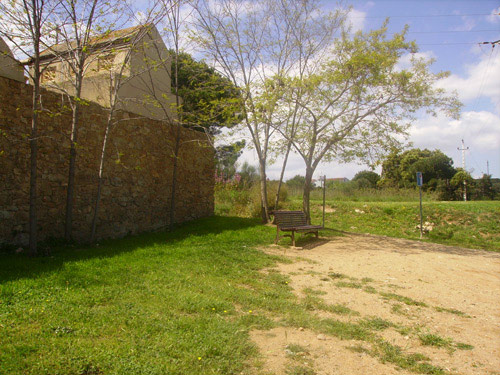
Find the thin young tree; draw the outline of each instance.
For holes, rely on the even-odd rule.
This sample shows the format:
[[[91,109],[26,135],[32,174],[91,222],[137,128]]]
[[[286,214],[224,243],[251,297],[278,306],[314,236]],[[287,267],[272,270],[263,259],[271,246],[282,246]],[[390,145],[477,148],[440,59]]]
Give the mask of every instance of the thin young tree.
[[[303,210],[310,219],[310,195],[313,175],[320,162],[336,160],[342,161],[361,160],[368,162],[376,160],[382,155],[399,146],[418,110],[424,109],[433,114],[439,109],[451,116],[458,117],[460,104],[455,95],[450,95],[434,86],[437,80],[446,76],[446,72],[432,73],[429,68],[433,61],[412,56],[409,68],[398,64],[403,54],[416,52],[415,43],[406,41],[406,29],[388,39],[386,24],[379,29],[366,33],[358,32],[353,36],[344,32],[330,50],[327,59],[323,61],[319,70],[307,75],[302,79],[292,76],[286,81],[287,93],[283,95],[284,101],[297,103],[304,113],[293,137],[277,127],[283,137],[291,141],[295,150],[304,160],[306,168],[303,198]]]
[[[55,2],[51,0],[19,0],[13,1],[0,2],[0,36],[9,42],[15,48],[14,53],[28,58],[31,68],[26,70],[33,86],[32,99],[31,129],[29,139],[30,150],[29,217],[29,253],[33,256],[37,255],[37,245],[38,241],[37,228],[37,172],[39,125],[39,116],[41,109],[41,97],[40,84],[43,68],[40,63],[40,54],[47,42],[46,35],[49,18],[54,10]]]
[[[241,0],[222,0],[215,2],[200,0],[194,5],[196,11],[195,34],[194,38],[219,70],[239,87],[242,93],[243,109],[242,123],[249,133],[259,162],[261,193],[262,219],[268,222],[269,214],[267,199],[266,170],[272,148],[273,126],[275,115],[279,108],[276,104],[280,89],[279,85],[267,84],[272,77],[276,83],[282,77],[292,73],[301,74],[307,66],[306,62],[328,44],[328,40],[332,40],[332,33],[339,27],[340,13],[321,15],[319,2],[314,0],[295,1],[279,0],[260,0],[252,2]],[[329,23],[316,23],[315,18],[328,18]]]
[[[97,187],[91,226],[90,243],[95,241],[98,216],[101,198],[102,189],[104,182],[104,170],[107,157],[107,150],[111,135],[111,130],[120,122],[116,118],[117,112],[124,107],[129,98],[120,96],[122,89],[136,77],[141,74],[147,73],[140,69],[135,71],[131,70],[129,66],[133,54],[138,50],[143,50],[148,47],[150,41],[145,38],[151,30],[160,15],[154,8],[148,11],[148,14],[142,17],[142,24],[129,29],[126,33],[121,32],[117,42],[126,44],[128,47],[121,51],[121,60],[119,64],[115,64],[114,60],[100,67],[104,74],[103,78],[107,83],[107,102],[105,107],[107,110],[107,116],[105,130],[102,143],[97,180]],[[111,40],[110,42],[102,46],[99,53],[104,56],[110,56],[114,58],[116,41]],[[100,78],[98,85],[103,86]]]
[[[74,203],[75,177],[78,148],[78,132],[80,124],[81,107],[86,104],[86,100],[82,96],[82,90],[84,83],[84,79],[92,64],[99,57],[94,53],[96,49],[102,49],[103,40],[96,36],[108,33],[118,26],[122,17],[122,2],[110,2],[103,0],[59,0],[57,11],[53,16],[55,20],[54,29],[57,34],[56,44],[46,49],[43,54],[44,62],[48,64],[58,63],[61,77],[47,86],[60,91],[67,97],[72,114],[70,137],[70,144],[67,191],[65,215],[64,236],[67,241],[72,240],[73,207]]]

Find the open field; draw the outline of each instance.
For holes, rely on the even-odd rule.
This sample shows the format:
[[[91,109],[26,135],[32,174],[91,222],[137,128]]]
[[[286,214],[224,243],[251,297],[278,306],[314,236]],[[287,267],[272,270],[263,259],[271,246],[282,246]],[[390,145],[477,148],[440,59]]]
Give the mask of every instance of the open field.
[[[360,363],[383,373],[453,374],[474,368],[476,373],[490,375],[499,356],[490,349],[498,340],[498,290],[498,254],[407,241],[345,235],[325,230],[319,242],[302,236],[298,243],[304,250],[288,249],[289,239],[281,240],[285,247],[271,246],[276,230],[271,226],[262,226],[256,220],[231,217],[212,217],[184,225],[172,233],[154,233],[101,243],[99,247],[54,247],[51,256],[36,258],[0,253],[0,374],[86,374],[271,374],[264,341],[286,355],[284,364],[276,368],[275,374],[321,374],[321,365],[311,353],[338,359],[338,364],[348,357],[353,365]],[[312,341],[283,343],[283,337],[298,338],[304,331]],[[474,337],[470,331],[484,329]],[[272,341],[273,334],[282,341]]]
[[[495,251],[500,251],[500,201],[441,202],[431,201],[424,201],[423,206],[424,222],[428,222],[433,229],[424,235],[423,241],[473,248],[478,248]],[[364,202],[326,201],[325,227],[355,233],[368,233],[400,238],[419,239],[419,202]],[[312,222],[319,225],[322,221],[322,201],[315,200],[311,202]],[[298,198],[287,203],[287,209],[301,209],[302,202]]]

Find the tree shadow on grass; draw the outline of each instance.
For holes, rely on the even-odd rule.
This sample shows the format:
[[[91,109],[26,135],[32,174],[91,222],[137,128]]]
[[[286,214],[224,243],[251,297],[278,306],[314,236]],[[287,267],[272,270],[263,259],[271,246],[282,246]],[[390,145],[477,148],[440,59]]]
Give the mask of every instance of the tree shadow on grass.
[[[64,264],[95,258],[110,258],[139,249],[151,247],[151,251],[156,251],[155,247],[163,244],[175,247],[176,244],[189,238],[191,243],[196,243],[199,247],[218,240],[225,241],[238,241],[238,236],[229,234],[222,239],[218,236],[224,232],[236,232],[258,226],[262,226],[259,220],[235,217],[213,216],[178,225],[173,232],[159,231],[127,236],[120,239],[112,239],[99,241],[99,246],[83,245],[57,245],[55,241],[41,245],[50,250],[50,256],[29,257],[24,254],[14,254],[0,253],[0,284],[7,281],[25,278],[35,278],[42,274],[57,271],[63,268]],[[270,233],[269,243],[273,238]]]

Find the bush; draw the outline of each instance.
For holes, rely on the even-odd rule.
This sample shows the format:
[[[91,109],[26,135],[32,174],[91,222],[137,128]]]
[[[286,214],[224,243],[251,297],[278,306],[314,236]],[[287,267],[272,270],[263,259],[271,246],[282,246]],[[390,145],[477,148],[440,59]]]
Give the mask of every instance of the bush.
[[[260,183],[254,184],[250,191],[250,196],[251,204],[250,215],[253,217],[261,217],[261,204]],[[275,202],[278,185],[278,181],[267,181],[267,203],[270,210],[274,209]],[[280,189],[279,202],[277,209],[283,208],[283,202],[286,202],[288,198],[288,190],[286,185],[282,184]]]
[[[230,181],[216,183],[215,190],[215,214],[226,216],[251,217],[261,217],[261,212],[260,182],[253,184],[249,189],[243,184],[238,182]],[[278,186],[278,181],[271,181],[267,183],[268,201],[268,206],[270,210],[274,208],[276,194]],[[282,184],[280,191],[280,203],[278,208],[282,208],[282,204],[288,200],[288,191],[286,185]]]

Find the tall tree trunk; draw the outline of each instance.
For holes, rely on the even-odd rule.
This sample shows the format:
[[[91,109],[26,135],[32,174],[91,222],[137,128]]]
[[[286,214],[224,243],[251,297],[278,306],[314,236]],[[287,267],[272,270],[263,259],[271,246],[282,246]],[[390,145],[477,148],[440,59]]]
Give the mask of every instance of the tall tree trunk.
[[[174,226],[176,201],[175,197],[177,185],[177,179],[178,161],[180,145],[181,125],[177,123],[176,128],[177,131],[176,134],[174,150],[174,158],[172,176],[172,184],[170,205],[169,222],[169,230],[172,231]]]
[[[267,201],[267,183],[266,168],[265,161],[261,159],[260,158],[259,163],[260,180],[261,188],[261,212],[262,222],[264,223],[268,223],[269,221],[269,213]]]
[[[308,224],[310,224],[310,193],[312,189],[312,179],[314,171],[313,167],[309,165],[306,165],[306,170],[304,187],[303,200],[303,210],[306,216]]]
[[[73,207],[74,193],[75,175],[77,151],[76,149],[77,143],[77,134],[80,109],[80,105],[78,102],[80,96],[80,92],[77,92],[73,110],[70,144],[70,152],[69,167],[68,180],[66,204],[65,229],[65,239],[69,242],[72,238]]]
[[[110,111],[107,122],[102,146],[100,163],[98,175],[98,183],[95,203],[91,229],[90,243],[93,243],[95,240],[96,230],[96,226],[101,196],[102,187],[104,179],[103,178],[104,163],[106,152],[109,135],[112,122],[113,115],[112,111]]]
[[[29,205],[29,253],[32,257],[37,255],[37,175],[37,165],[38,143],[38,117],[40,98],[40,83],[39,64],[37,60],[35,63],[35,68],[32,104],[32,121],[30,139],[30,182]]]
[[[284,161],[283,163],[279,181],[276,195],[275,200],[274,209],[276,210],[278,209],[280,193],[281,188],[287,163],[287,161],[292,144],[293,143],[289,142],[287,148],[285,155]]]

